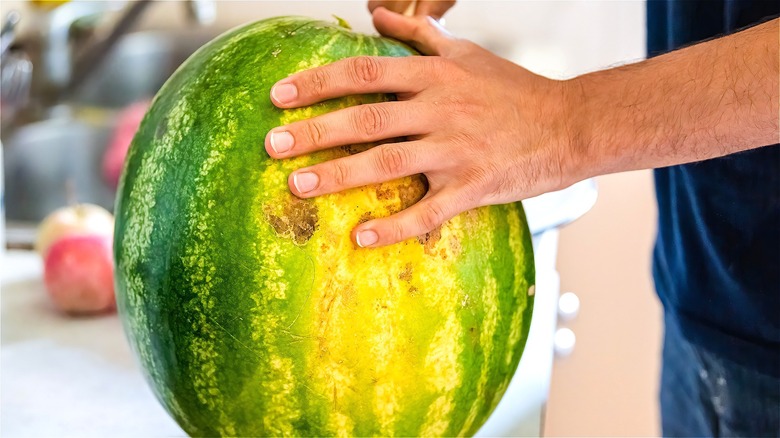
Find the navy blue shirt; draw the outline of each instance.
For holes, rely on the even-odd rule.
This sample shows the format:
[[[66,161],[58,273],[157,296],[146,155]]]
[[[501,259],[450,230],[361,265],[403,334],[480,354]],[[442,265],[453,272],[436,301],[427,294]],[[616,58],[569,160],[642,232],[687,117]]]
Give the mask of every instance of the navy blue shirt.
[[[659,226],[653,260],[653,272],[657,291],[668,318],[676,318],[685,338],[701,347],[764,373],[780,377],[780,146],[772,145],[719,158],[655,170],[655,178],[659,215]],[[780,14],[780,1],[700,0],[652,0],[647,3],[648,55],[653,56],[771,19]]]

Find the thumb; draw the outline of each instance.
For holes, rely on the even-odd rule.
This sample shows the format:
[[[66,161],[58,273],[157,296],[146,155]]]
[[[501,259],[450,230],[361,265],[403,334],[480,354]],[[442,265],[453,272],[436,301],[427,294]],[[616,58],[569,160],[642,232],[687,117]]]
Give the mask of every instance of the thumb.
[[[425,16],[418,16],[408,17],[388,10],[380,6],[373,11],[373,22],[377,30],[383,35],[409,43],[425,55],[438,55],[445,56],[452,50],[457,40],[432,18]]]

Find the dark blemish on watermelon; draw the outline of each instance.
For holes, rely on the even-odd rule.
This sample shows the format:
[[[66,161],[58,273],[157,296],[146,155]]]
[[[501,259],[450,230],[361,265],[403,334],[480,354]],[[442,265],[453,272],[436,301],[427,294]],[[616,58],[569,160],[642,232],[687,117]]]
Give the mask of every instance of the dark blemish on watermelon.
[[[435,255],[435,251],[433,249],[436,244],[441,238],[441,227],[438,227],[422,236],[418,236],[417,239],[424,247],[425,253],[429,255]]]
[[[279,236],[291,239],[295,243],[299,245],[303,245],[311,238],[318,228],[318,209],[312,200],[302,200],[291,196],[287,202],[283,204],[283,208],[282,212],[272,211],[279,208],[267,204],[264,208],[264,212],[269,223]]]
[[[412,279],[413,267],[411,263],[407,263],[404,267],[404,270],[399,274],[398,278],[403,281],[410,282]]]
[[[369,149],[375,145],[374,143],[368,143],[364,144],[360,144],[346,145],[338,147],[337,149],[342,151],[347,155],[354,155],[365,151]]]
[[[398,196],[401,203],[401,209],[405,209],[411,206],[420,200],[426,194],[428,187],[427,181],[424,177],[418,176],[413,176],[409,184],[403,184],[398,187]]]
[[[395,194],[393,190],[385,185],[379,185],[376,190],[376,196],[378,200],[390,200],[394,198]]]
[[[473,345],[478,346],[480,343],[480,331],[475,327],[470,327],[469,330],[469,334],[471,338],[471,341]]]
[[[360,217],[358,220],[358,224],[361,224],[373,219],[374,217],[372,213],[370,212],[364,212]]]

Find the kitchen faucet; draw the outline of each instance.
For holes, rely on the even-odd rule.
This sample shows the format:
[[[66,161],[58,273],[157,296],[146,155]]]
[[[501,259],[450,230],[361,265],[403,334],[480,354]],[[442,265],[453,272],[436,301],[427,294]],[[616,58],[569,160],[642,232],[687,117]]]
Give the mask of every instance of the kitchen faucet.
[[[108,56],[122,36],[129,32],[146,9],[152,4],[152,0],[122,1],[82,1],[68,2],[57,7],[43,16],[37,34],[33,36],[31,57],[34,77],[33,81],[32,102],[41,106],[46,107],[58,104],[70,97],[90,76]],[[96,23],[106,16],[124,9],[124,10],[107,31],[106,36],[97,41],[88,43],[83,47],[73,47],[72,31],[74,24],[88,18],[92,19]],[[188,0],[183,2],[187,18],[198,25],[207,25],[212,23],[216,16],[216,0]]]

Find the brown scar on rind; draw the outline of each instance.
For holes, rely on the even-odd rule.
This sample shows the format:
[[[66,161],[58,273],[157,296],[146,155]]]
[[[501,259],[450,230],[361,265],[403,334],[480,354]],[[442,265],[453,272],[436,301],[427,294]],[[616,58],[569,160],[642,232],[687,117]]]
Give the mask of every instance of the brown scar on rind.
[[[358,220],[358,224],[361,224],[371,220],[374,219],[373,213],[371,212],[364,212],[360,217]]]
[[[358,153],[363,152],[376,145],[373,143],[368,143],[364,144],[360,144],[346,145],[338,147],[338,149],[342,151],[347,155],[354,155]]]
[[[435,255],[434,248],[436,244],[441,238],[441,228],[440,226],[422,236],[418,236],[417,239],[424,247],[424,252],[429,255]]]
[[[376,190],[376,196],[378,200],[391,200],[395,198],[394,190],[390,188],[383,184],[379,184]]]
[[[271,203],[264,205],[263,211],[268,222],[279,236],[288,238],[298,245],[303,245],[311,238],[318,228],[318,210],[316,205],[313,200],[304,200],[291,196],[287,200],[273,205]],[[281,213],[279,210],[279,204],[281,204]]]
[[[409,282],[412,280],[413,268],[412,264],[410,263],[406,263],[402,272],[398,274],[398,278],[403,281]]]
[[[411,206],[420,200],[426,193],[428,188],[427,179],[422,175],[412,176],[408,184],[400,184],[397,189],[399,198],[401,205],[401,209],[405,209]]]

